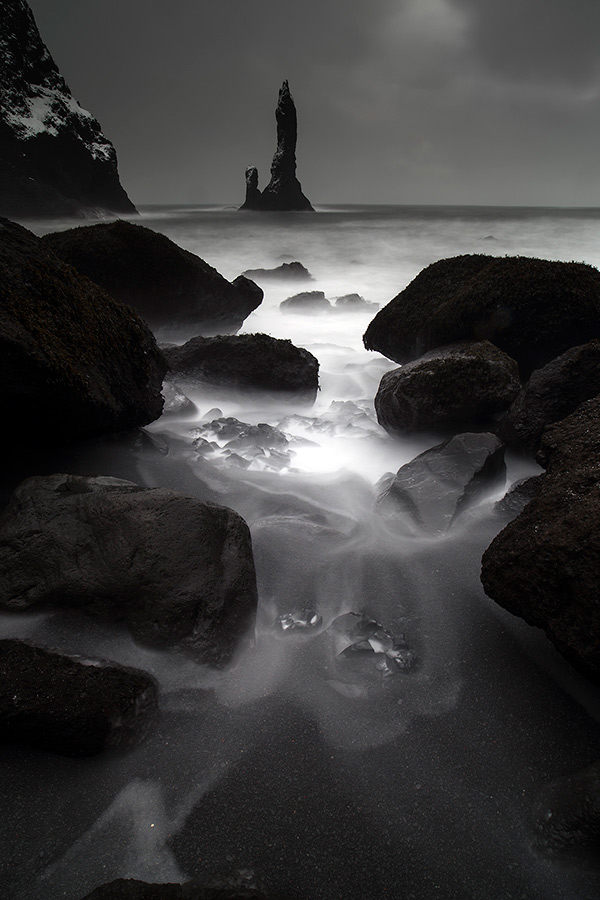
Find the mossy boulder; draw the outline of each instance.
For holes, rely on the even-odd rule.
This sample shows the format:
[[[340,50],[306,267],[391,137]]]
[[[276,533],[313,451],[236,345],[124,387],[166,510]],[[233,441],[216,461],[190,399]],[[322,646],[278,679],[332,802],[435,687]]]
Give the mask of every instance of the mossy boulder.
[[[463,340],[489,340],[518,362],[522,374],[527,374],[570,348],[600,336],[600,272],[591,266],[580,263],[557,262],[523,257],[495,257],[477,254],[443,259],[427,267],[399,294],[382,309],[371,322],[363,338],[366,349],[376,350],[398,363],[408,362],[437,347]]]
[[[319,361],[306,349],[296,347],[291,341],[279,339],[261,333],[232,336],[196,337],[179,347],[171,347],[164,350],[172,370],[171,377],[175,384],[182,386],[211,386],[220,388],[224,393],[238,393],[255,392],[287,396],[309,403],[314,402],[318,388]]]
[[[100,660],[68,656],[18,640],[0,640],[0,741],[23,743],[64,755],[77,757],[92,756],[106,749],[124,749],[144,735],[156,715],[158,689],[154,679],[145,672]]]
[[[262,302],[263,291],[249,279],[242,276],[230,283],[201,258],[182,248],[165,236],[142,226],[123,221],[117,221],[72,229],[45,235],[43,241],[50,250],[99,285],[114,298],[133,307],[152,328],[194,325],[201,334],[229,333],[238,331],[246,317]]]
[[[496,413],[504,411],[520,389],[517,363],[490,343],[486,341],[455,344],[429,352],[419,359],[384,374],[375,399],[375,408],[379,422],[390,434],[401,434],[416,430],[449,429],[488,425]]]
[[[568,416],[583,402],[600,394],[600,341],[594,340],[581,346],[575,347],[533,372],[529,380],[517,396],[499,425],[499,435],[511,447],[534,455],[539,448],[542,434],[545,427]]]
[[[161,387],[167,364],[147,326],[133,310],[109,297],[102,289],[55,256],[42,241],[26,229],[6,219],[0,219],[0,384],[5,422],[10,423],[12,444],[28,444],[41,432],[46,443],[62,443],[91,434],[129,429],[151,422],[160,416],[163,405]]]
[[[522,513],[502,530],[483,555],[481,578],[486,593],[508,611],[543,629],[556,647],[570,662],[595,682],[600,682],[600,603],[598,599],[598,574],[600,570],[600,396],[581,404],[570,416],[548,427],[543,435],[538,460],[547,467],[539,492],[525,507]]]

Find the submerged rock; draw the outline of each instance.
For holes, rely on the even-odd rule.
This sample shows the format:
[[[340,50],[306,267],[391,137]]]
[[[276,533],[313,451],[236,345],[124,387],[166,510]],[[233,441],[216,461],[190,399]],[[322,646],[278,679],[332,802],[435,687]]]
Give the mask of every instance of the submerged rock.
[[[359,312],[379,309],[379,304],[367,301],[360,295],[356,293],[349,294],[337,297],[335,303],[335,308],[345,311],[354,311]]]
[[[0,215],[18,218],[34,218],[98,214],[102,211],[133,214],[137,211],[119,182],[115,149],[102,132],[100,125],[91,113],[81,107],[70,91],[39,34],[31,10],[25,0],[1,0],[0,5],[0,157]]]
[[[533,821],[535,833],[534,849],[546,856],[567,861],[589,864],[595,868],[600,868],[600,762],[596,762],[584,770],[558,779],[547,785],[542,789],[533,809]]]
[[[67,756],[92,756],[108,748],[125,748],[144,734],[153,720],[157,709],[157,686],[153,678],[145,672],[100,660],[71,657],[17,640],[0,640],[0,741],[20,742]]]
[[[425,269],[372,320],[363,338],[365,347],[379,352],[397,362],[404,363],[416,359],[428,350],[459,341],[488,340],[518,362],[522,374],[526,375],[568,349],[600,336],[600,272],[589,265],[518,257],[495,257],[484,255],[465,255],[437,261]]]
[[[5,219],[0,219],[0,382],[5,420],[10,423],[12,445],[30,444],[34,435],[43,434],[45,442],[64,443],[82,436],[134,428],[157,419],[164,408],[161,387],[167,364],[147,326],[132,309],[108,296],[102,289],[56,257],[41,240],[24,228]]]
[[[0,520],[0,608],[16,612],[56,606],[72,606],[109,621],[124,621],[136,639],[154,645],[177,645],[193,651],[204,661],[216,664],[227,663],[254,623],[257,600],[255,575],[250,536],[245,522],[234,511],[162,488],[148,489],[116,478],[55,475],[28,479],[17,488]]]
[[[393,480],[377,501],[377,510],[385,516],[403,519],[411,526],[429,534],[443,534],[452,526],[459,515],[496,487],[505,477],[504,446],[495,435],[488,433],[464,433],[456,436],[424,452],[399,469]]]
[[[585,400],[591,399],[600,393],[600,341],[594,340],[586,344],[573,348],[533,372],[529,380],[512,404],[499,426],[499,435],[510,446],[534,455],[539,448],[542,434],[545,427],[568,416]]]
[[[373,664],[375,670],[381,673],[384,678],[389,678],[395,674],[408,672],[416,663],[416,655],[409,647],[403,634],[393,635],[378,622],[362,614],[349,612],[336,617],[327,629],[327,633],[333,641],[334,651],[339,659],[351,662],[355,660],[362,661],[366,660]]]
[[[194,384],[215,386],[227,392],[235,393],[252,391],[278,395],[286,394],[307,403],[314,402],[318,388],[318,360],[305,349],[296,347],[288,340],[276,339],[264,334],[244,334],[239,336],[195,337],[180,347],[167,349],[165,354],[172,369],[171,378],[178,385]]]
[[[272,269],[266,269],[262,268],[246,270],[241,277],[245,277],[249,279],[262,280],[313,280],[310,273],[303,264],[297,261],[287,263],[283,263],[279,266]]]
[[[502,530],[483,555],[481,578],[486,593],[508,611],[543,629],[556,647],[569,661],[591,679],[600,683],[600,605],[598,601],[598,574],[600,567],[600,396],[582,404],[567,418],[548,427],[544,433],[538,459],[547,469],[538,494],[525,507],[522,513]]]
[[[116,221],[71,229],[46,235],[42,240],[51,251],[105,289],[112,297],[133,307],[151,327],[175,327],[180,324],[193,325],[203,334],[237,332],[249,314],[260,305],[264,296],[261,288],[242,275],[231,284],[201,258],[180,247],[168,238],[147,228],[122,221]]]
[[[294,295],[281,302],[279,305],[280,310],[285,313],[302,313],[311,314],[323,312],[332,312],[332,307],[322,291],[306,291]]]
[[[277,133],[277,147],[272,161],[270,182],[261,194],[258,188],[258,170],[253,166],[246,168],[246,198],[241,210],[278,211],[312,211],[313,207],[302,192],[301,185],[296,176],[297,113],[287,80],[285,80],[280,90],[276,111]]]
[[[486,341],[473,343],[465,342],[446,346],[428,353],[416,360],[383,374],[375,400],[375,407],[378,421],[390,434],[400,434],[416,430],[441,429],[452,427],[464,428],[488,423],[495,414],[505,409],[521,388],[516,362]]]
[[[310,633],[321,627],[323,621],[321,616],[312,609],[302,609],[280,615],[276,618],[275,625],[278,630],[285,634]]]

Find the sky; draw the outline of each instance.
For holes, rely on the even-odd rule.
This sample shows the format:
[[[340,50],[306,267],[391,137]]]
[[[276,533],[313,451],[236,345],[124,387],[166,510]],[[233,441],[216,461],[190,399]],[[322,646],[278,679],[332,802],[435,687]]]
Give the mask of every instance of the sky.
[[[121,181],[136,205],[155,203],[242,203],[246,165],[258,166],[261,188],[266,185],[276,140],[274,112],[280,83],[287,77],[298,112],[298,176],[312,204],[367,203],[600,206],[600,0],[158,0],[29,0],[43,38],[77,100],[95,115],[118,152]]]

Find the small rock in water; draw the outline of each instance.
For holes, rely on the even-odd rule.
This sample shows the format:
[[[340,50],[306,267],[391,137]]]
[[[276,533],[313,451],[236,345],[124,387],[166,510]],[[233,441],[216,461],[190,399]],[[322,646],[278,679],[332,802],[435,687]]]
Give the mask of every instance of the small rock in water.
[[[361,614],[349,612],[334,619],[327,631],[333,639],[337,657],[346,660],[370,658],[375,661],[375,669],[381,672],[385,679],[399,672],[405,672],[411,669],[416,660],[416,654],[408,647],[404,634],[394,636],[378,622]]]
[[[314,610],[304,608],[299,610],[277,616],[275,626],[285,633],[309,631],[313,631],[322,625],[322,617],[317,614]]]

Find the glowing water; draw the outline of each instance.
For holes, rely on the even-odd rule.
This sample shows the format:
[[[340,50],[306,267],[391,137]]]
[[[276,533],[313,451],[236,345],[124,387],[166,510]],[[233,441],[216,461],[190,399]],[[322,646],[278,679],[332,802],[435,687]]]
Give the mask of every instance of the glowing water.
[[[255,647],[226,672],[210,671],[174,653],[160,653],[135,645],[125,633],[74,614],[3,618],[4,631],[82,654],[96,654],[153,671],[161,686],[161,720],[153,735],[127,756],[76,761],[11,748],[2,750],[4,814],[0,825],[5,849],[0,867],[4,896],[18,900],[77,900],[98,884],[120,876],[162,881],[226,874],[234,869],[254,869],[273,890],[307,900],[381,900],[385,897],[454,900],[591,900],[599,895],[599,875],[560,868],[530,852],[529,810],[539,788],[550,779],[585,766],[600,754],[600,727],[571,696],[584,698],[591,712],[598,697],[549,649],[542,635],[506,614],[485,597],[479,582],[480,555],[503,524],[487,501],[442,539],[403,537],[372,511],[376,481],[440,439],[426,434],[400,441],[389,438],[374,421],[372,402],[381,374],[393,364],[363,349],[361,337],[373,313],[339,312],[306,316],[280,314],[277,304],[298,290],[322,289],[329,298],[358,291],[369,302],[384,304],[430,261],[463,252],[512,253],[600,263],[599,212],[361,208],[267,217],[224,210],[153,210],[141,222],[164,232],[232,278],[246,268],[272,267],[297,258],[316,278],[311,283],[265,283],[266,299],[243,328],[289,339],[313,352],[321,363],[321,390],[314,408],[300,408],[260,399],[233,401],[213,392],[192,391],[199,417],[161,420],[148,429],[170,453],[148,447],[131,451],[108,440],[71,464],[82,472],[120,475],[148,485],[168,486],[232,506],[244,514],[252,529],[260,598]],[[278,470],[222,468],[202,459],[192,444],[203,415],[214,406],[248,424],[268,423],[295,437],[293,463]],[[392,634],[404,634],[418,661],[413,669],[387,680],[370,658],[339,659],[326,628],[347,611],[365,612]],[[303,609],[314,610],[323,623],[309,633],[284,633],[274,626],[279,615]],[[510,459],[509,482],[534,470],[534,465]]]

